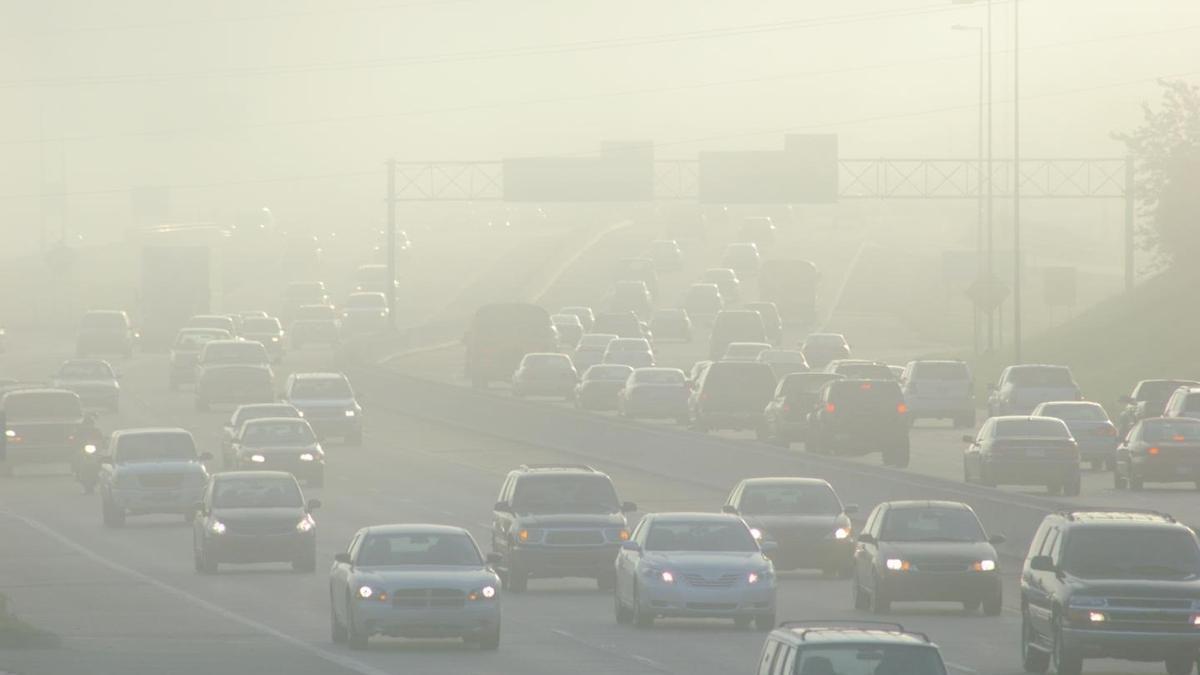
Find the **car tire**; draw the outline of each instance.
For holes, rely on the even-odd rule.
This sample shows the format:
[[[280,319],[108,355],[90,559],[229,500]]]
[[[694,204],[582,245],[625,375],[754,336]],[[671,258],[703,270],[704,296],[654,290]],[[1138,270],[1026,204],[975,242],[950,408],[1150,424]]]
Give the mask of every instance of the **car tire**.
[[[490,651],[499,649],[500,643],[500,627],[498,624],[494,630],[478,637],[476,641],[480,649]]]
[[[507,571],[507,590],[516,593],[522,593],[527,590],[528,576],[524,570],[514,567]]]
[[[1056,619],[1054,630],[1053,650],[1052,655],[1055,670],[1058,675],[1082,675],[1082,656],[1077,652],[1069,649],[1063,644],[1061,619]]]
[[[611,592],[615,589],[616,583],[616,575],[615,570],[613,571],[600,574],[597,578],[597,584],[598,590]]]
[[[651,613],[644,612],[641,606],[639,595],[635,585],[633,598],[632,619],[633,624],[638,628],[649,628],[653,626],[655,616]]]
[[[768,614],[759,614],[754,617],[754,623],[757,630],[764,631],[769,631],[774,629],[777,622],[777,618],[775,613],[770,613]]]
[[[1032,626],[1025,612],[1022,612],[1021,643],[1021,656],[1023,670],[1027,673],[1042,675],[1048,671],[1051,656],[1046,652],[1039,649],[1034,645]]]
[[[346,627],[347,635],[347,643],[350,649],[355,651],[366,650],[369,644],[369,636],[357,630],[353,615],[353,607],[352,602],[348,596],[347,601],[347,623]]]
[[[1170,675],[1192,675],[1196,664],[1196,656],[1193,654],[1180,654],[1175,656],[1165,659],[1164,664],[1166,672]]]
[[[869,603],[870,611],[874,614],[883,614],[889,612],[891,603],[882,590],[877,579],[874,587],[871,592],[869,597],[870,605]]]
[[[112,503],[110,499],[104,498],[102,501],[102,517],[104,525],[114,528],[122,527],[125,522],[125,515],[124,511]]]
[[[851,589],[852,593],[852,603],[855,610],[864,611],[870,609],[870,599],[863,589],[856,575],[852,577]]]
[[[1000,615],[1003,607],[1003,597],[1001,592],[997,591],[983,600],[983,615],[991,617]]]
[[[631,622],[633,618],[633,614],[631,610],[625,606],[621,600],[618,592],[614,592],[614,613],[616,624],[627,624]]]
[[[333,597],[331,591],[330,620],[330,632],[331,641],[335,644],[343,644],[347,642],[348,637],[345,625],[340,622],[337,617],[336,612],[333,606]]]
[[[1081,491],[1081,477],[1077,474],[1066,482],[1062,487],[1063,494],[1066,496],[1073,496],[1071,497],[1079,496]]]

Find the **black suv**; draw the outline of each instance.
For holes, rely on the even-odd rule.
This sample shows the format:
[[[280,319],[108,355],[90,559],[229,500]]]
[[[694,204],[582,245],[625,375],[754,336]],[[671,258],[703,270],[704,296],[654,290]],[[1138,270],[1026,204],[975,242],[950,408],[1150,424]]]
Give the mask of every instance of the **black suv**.
[[[910,454],[908,410],[898,383],[894,380],[843,379],[828,382],[818,393],[816,405],[809,414],[806,447],[808,452],[858,456],[879,451],[885,465],[903,468],[908,467]]]
[[[507,590],[523,592],[529,578],[595,577],[601,590],[613,590],[615,582],[614,562],[620,545],[630,538],[626,513],[638,510],[632,502],[620,502],[609,476],[586,465],[525,465],[508,473],[494,508],[491,550],[502,555],[502,561],[498,566]]]
[[[1046,516],[1037,531],[1023,566],[1021,580],[1022,656],[1026,672],[1044,673],[1052,660],[1059,675],[1078,675],[1086,658],[1114,658],[1137,661],[1164,661],[1169,675],[1192,674],[1200,645],[1200,545],[1194,532],[1168,515],[1150,510],[1073,510]]]
[[[834,675],[838,673],[861,673],[919,675],[945,675],[946,669],[937,646],[924,634],[905,630],[901,624],[836,620],[786,621],[769,634],[755,670],[756,675]]]

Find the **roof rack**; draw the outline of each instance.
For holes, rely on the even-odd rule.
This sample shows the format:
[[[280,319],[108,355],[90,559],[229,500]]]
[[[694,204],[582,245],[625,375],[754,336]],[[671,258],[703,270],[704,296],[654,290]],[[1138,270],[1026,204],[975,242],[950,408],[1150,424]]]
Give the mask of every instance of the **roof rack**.
[[[522,464],[519,469],[528,470],[572,470],[595,471],[595,469],[589,465],[584,464],[548,463],[535,463],[531,464]]]
[[[1177,522],[1173,516],[1161,511],[1150,509],[1115,507],[1079,507],[1065,510],[1060,512],[1068,521],[1075,521],[1077,515],[1096,514],[1126,514],[1135,515],[1158,516],[1169,522],[1173,523]]]
[[[926,633],[906,630],[903,625],[895,622],[871,621],[835,619],[833,620],[802,620],[784,621],[779,623],[778,628],[805,628],[798,633],[801,640],[806,639],[807,633],[844,629],[877,630],[884,630],[918,637],[928,643],[932,642]]]

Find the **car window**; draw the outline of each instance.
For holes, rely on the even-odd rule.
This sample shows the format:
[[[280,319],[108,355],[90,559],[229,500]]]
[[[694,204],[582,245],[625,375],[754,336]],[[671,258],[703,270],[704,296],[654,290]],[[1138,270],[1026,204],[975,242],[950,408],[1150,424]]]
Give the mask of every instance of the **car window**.
[[[571,366],[571,362],[566,355],[545,354],[543,355],[527,355],[523,360],[523,364],[525,368],[535,370],[566,370]]]
[[[348,383],[342,378],[305,378],[294,380],[290,392],[291,397],[299,399],[318,399],[322,398],[333,399],[343,399],[352,398],[353,394]]]
[[[39,420],[75,419],[82,417],[82,406],[76,394],[65,392],[37,392],[9,394],[2,399],[7,422],[15,422]]]
[[[1152,442],[1163,442],[1167,441],[1180,442],[1193,442],[1200,441],[1200,422],[1195,422],[1184,419],[1161,421],[1157,420],[1147,421],[1142,424],[1142,432],[1144,440]]]
[[[887,513],[881,532],[881,539],[892,542],[976,542],[985,540],[983,530],[975,514],[965,509],[929,507],[931,508],[893,508]]]
[[[1067,421],[1107,421],[1108,417],[1103,408],[1097,404],[1072,404],[1053,404],[1041,406],[1040,415],[1061,419]]]
[[[1066,438],[1070,436],[1070,432],[1062,421],[1057,419],[1005,419],[995,421],[994,437],[1000,438],[1044,437],[1049,438]]]
[[[205,346],[203,353],[203,359],[205,363],[239,364],[258,364],[268,362],[269,358],[261,344],[254,342],[228,342],[224,343],[211,343]]]
[[[243,331],[249,333],[274,333],[280,331],[280,325],[277,319],[267,318],[250,318],[244,320]]]
[[[773,372],[767,364],[748,362],[726,362],[713,364],[706,372],[704,379],[704,388],[717,387],[722,388],[726,391],[762,391],[768,399],[773,392],[776,384]]]
[[[890,409],[903,402],[903,397],[897,383],[893,381],[865,380],[860,381],[851,381],[834,383],[831,387],[831,394],[830,399],[841,405],[851,406],[857,409],[885,408]]]
[[[181,332],[177,337],[174,345],[176,350],[195,351],[199,351],[203,345],[214,340],[225,339],[229,339],[230,335],[227,331],[209,330],[211,331],[189,331]]]
[[[641,384],[670,385],[683,385],[685,381],[684,375],[681,371],[673,370],[641,370],[633,372],[634,383]]]
[[[279,478],[277,479],[228,479],[213,481],[213,508],[298,508],[303,506],[303,497],[295,479]]]
[[[835,515],[841,512],[841,505],[836,495],[830,486],[822,484],[794,484],[762,485],[753,484],[745,486],[739,506],[739,511],[747,515]]]
[[[482,564],[481,556],[473,541],[467,535],[455,533],[391,533],[385,534],[368,534],[359,550],[356,564],[366,567],[420,565],[477,566]]]
[[[298,411],[293,406],[287,405],[274,405],[270,406],[263,406],[247,407],[241,408],[236,412],[231,425],[236,429],[240,428],[242,424],[250,420],[269,417],[282,417],[295,418],[300,416]]]
[[[1070,388],[1076,386],[1068,369],[1056,367],[1028,367],[1024,368],[1014,368],[1009,372],[1008,381],[1016,386],[1056,388]]]
[[[610,480],[604,475],[527,475],[517,482],[512,501],[512,508],[519,513],[613,513],[619,511],[617,496]]]
[[[308,423],[302,420],[295,421],[257,421],[245,424],[240,440],[245,444],[262,446],[271,445],[310,445],[316,440]]]
[[[59,376],[65,378],[100,379],[110,379],[114,376],[111,369],[106,363],[92,362],[69,362],[60,367]]]
[[[619,365],[602,364],[589,367],[584,376],[585,380],[625,381],[633,371],[631,367]]]
[[[799,653],[796,674],[801,675],[945,675],[944,666],[936,650],[928,647],[891,644],[851,644],[847,645],[813,646],[806,647]]]
[[[119,435],[112,459],[119,464],[164,461],[182,461],[196,459],[196,450],[194,441],[190,434],[180,433],[138,433]]]
[[[1064,570],[1076,576],[1095,578],[1129,578],[1194,579],[1200,576],[1200,549],[1190,532],[1178,528],[1087,527],[1074,529],[1066,539],[1061,565]]]
[[[758,546],[749,530],[742,521],[714,521],[672,522],[656,521],[647,534],[646,551],[732,552],[743,552],[758,551]]]
[[[844,364],[837,367],[836,372],[849,378],[882,380],[893,379],[894,375],[888,366],[880,364]]]

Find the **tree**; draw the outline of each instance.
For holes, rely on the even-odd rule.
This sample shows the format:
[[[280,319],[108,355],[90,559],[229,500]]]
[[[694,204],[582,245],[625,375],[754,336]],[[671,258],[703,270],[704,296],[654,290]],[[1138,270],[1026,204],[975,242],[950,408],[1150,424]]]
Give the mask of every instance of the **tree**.
[[[1143,247],[1152,251],[1161,265],[1171,267],[1181,261],[1191,263],[1200,258],[1200,88],[1181,81],[1163,81],[1163,99],[1158,110],[1145,103],[1143,124],[1130,133],[1116,135],[1117,139],[1124,142],[1136,165],[1136,194],[1142,219],[1141,232]]]

